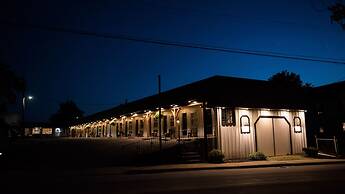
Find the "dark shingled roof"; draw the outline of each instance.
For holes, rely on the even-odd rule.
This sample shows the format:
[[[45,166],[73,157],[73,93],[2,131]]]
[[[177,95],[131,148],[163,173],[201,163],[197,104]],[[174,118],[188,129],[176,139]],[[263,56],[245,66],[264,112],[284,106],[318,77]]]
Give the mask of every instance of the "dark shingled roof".
[[[304,90],[300,89],[285,88],[272,85],[272,83],[268,81],[240,78],[220,76],[215,76],[195,82],[173,89],[161,93],[160,99],[158,94],[147,97],[100,112],[93,114],[82,119],[78,122],[85,122],[124,115],[145,110],[156,110],[160,103],[163,108],[168,107],[173,104],[180,105],[187,105],[189,100],[195,100],[199,102],[207,102],[207,107],[214,107],[218,106],[227,107],[267,108],[292,109],[306,109]]]

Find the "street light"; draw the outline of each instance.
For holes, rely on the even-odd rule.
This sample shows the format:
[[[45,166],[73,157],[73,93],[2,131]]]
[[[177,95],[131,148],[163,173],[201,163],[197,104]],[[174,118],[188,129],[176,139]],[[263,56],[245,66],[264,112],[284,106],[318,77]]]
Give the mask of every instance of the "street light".
[[[28,95],[30,96],[23,96],[22,101],[22,131],[23,129],[22,133],[24,136],[25,132],[25,125],[24,127],[25,123],[25,114],[27,103],[27,101],[33,100],[34,98],[35,97]]]
[[[23,112],[24,110],[25,112],[26,105],[28,100],[33,100],[34,98],[35,97],[28,95],[30,96],[24,96],[22,99]]]

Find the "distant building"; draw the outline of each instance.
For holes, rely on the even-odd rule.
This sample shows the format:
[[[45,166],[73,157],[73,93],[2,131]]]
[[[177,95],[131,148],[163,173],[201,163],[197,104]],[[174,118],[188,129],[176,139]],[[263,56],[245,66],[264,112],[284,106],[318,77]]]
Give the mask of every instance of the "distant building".
[[[63,129],[59,127],[51,125],[52,124],[46,123],[26,123],[25,125],[24,132],[24,136],[41,137],[58,137],[63,136]]]
[[[302,153],[302,148],[307,146],[305,115],[307,107],[305,96],[302,90],[285,88],[279,88],[266,81],[220,76],[215,76],[164,92],[160,95],[154,95],[85,117],[70,127],[70,135],[76,137],[157,137],[159,133],[159,104],[161,108],[161,127],[163,137],[175,139],[198,138],[207,138],[212,140],[214,147],[220,149],[225,155],[226,159],[245,158],[252,152],[260,151],[269,156]]]

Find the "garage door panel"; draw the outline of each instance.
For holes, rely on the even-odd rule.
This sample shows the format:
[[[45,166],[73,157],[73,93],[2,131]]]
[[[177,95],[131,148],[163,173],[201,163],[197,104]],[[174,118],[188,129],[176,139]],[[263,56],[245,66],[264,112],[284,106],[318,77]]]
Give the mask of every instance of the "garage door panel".
[[[256,132],[257,146],[257,151],[263,152],[265,155],[270,156],[274,156],[274,148],[273,131],[272,129],[273,127],[271,118],[260,118],[262,119],[258,120],[256,127],[257,128]]]
[[[290,128],[286,120],[282,118],[275,118],[274,120],[273,118],[274,128],[275,147],[276,156],[277,155],[286,155],[291,153],[290,142]]]
[[[287,120],[283,118],[271,117],[260,117],[256,123],[256,139],[257,151],[263,152],[266,156],[284,155],[291,154],[291,145],[290,130],[290,126]]]

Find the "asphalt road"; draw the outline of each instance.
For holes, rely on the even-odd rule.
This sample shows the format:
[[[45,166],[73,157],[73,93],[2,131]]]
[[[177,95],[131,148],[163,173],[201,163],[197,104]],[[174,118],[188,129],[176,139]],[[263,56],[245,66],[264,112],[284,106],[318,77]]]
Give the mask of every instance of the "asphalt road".
[[[1,174],[2,185],[0,193],[88,193],[166,193],[164,194],[177,193],[215,193],[219,194],[224,193],[276,193],[280,194],[291,193],[345,193],[345,164],[338,164],[336,165],[300,166],[292,167],[261,168],[249,169],[213,170],[180,172],[152,174],[141,174],[133,175],[118,173],[112,169],[113,174],[105,168],[94,171],[95,173],[88,173],[85,171],[73,171],[73,173],[60,171],[58,172],[46,172],[14,171]]]

